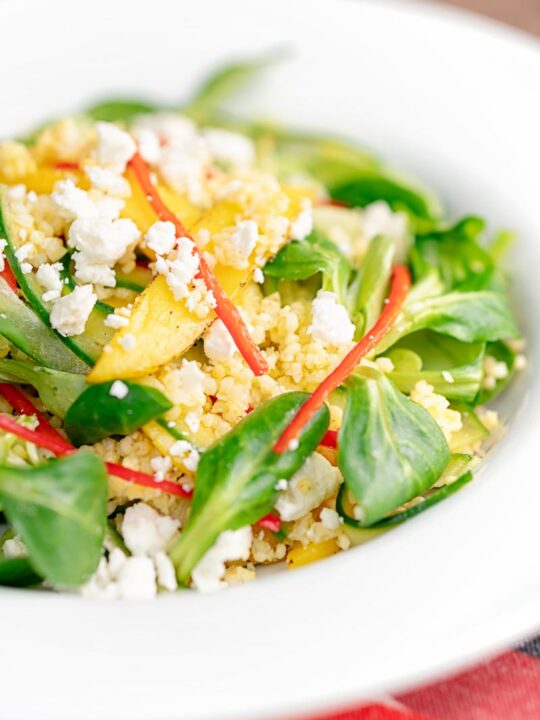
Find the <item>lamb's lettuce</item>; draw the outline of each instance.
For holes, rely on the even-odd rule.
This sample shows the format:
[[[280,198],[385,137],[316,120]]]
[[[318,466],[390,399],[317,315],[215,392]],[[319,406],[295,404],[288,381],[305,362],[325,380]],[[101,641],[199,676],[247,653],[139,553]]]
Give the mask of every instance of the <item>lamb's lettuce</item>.
[[[176,567],[178,580],[185,585],[196,564],[224,530],[233,530],[256,522],[273,508],[278,492],[276,486],[279,480],[290,478],[316,448],[328,427],[330,414],[324,405],[305,427],[298,439],[298,447],[279,454],[273,452],[273,447],[285,428],[308,397],[306,393],[291,392],[277,396],[249,414],[202,455],[197,474],[197,480],[191,513],[185,529],[170,551],[170,556]]]
[[[328,239],[321,231],[316,229],[302,241],[293,241],[285,245],[275,257],[265,265],[264,272],[269,277],[293,281],[304,280],[322,272],[323,278],[322,287],[335,293],[341,303],[345,303],[348,284],[352,270],[351,266],[347,259],[335,244]]]
[[[67,411],[64,421],[64,428],[74,445],[91,444],[111,435],[128,435],[141,427],[148,422],[160,416],[172,407],[172,403],[158,390],[129,381],[114,381],[91,385],[79,395]],[[115,393],[117,387],[126,392],[125,396],[120,397]]]
[[[4,512],[11,526],[27,547],[29,564],[36,574],[57,585],[64,586],[76,586],[85,581],[96,568],[100,559],[106,524],[107,506],[107,477],[104,464],[97,455],[89,451],[81,451],[60,460],[53,460],[43,465],[29,468],[0,467],[0,501]]]
[[[439,426],[427,411],[401,393],[385,375],[367,367],[347,381],[347,398],[343,421],[338,438],[338,462],[347,488],[358,504],[362,512],[361,526],[368,527],[379,521],[394,509],[423,493],[437,481],[449,462],[450,454],[446,440]]]

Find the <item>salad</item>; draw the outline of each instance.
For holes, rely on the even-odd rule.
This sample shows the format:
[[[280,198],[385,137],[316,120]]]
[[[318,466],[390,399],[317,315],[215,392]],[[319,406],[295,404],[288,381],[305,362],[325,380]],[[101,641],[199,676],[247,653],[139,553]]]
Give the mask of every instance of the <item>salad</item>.
[[[490,234],[482,217],[448,218],[436,198],[356,145],[337,138],[292,131],[267,122],[239,120],[226,111],[237,89],[260,68],[261,62],[231,64],[212,75],[192,98],[176,108],[123,99],[103,102],[81,114],[52,121],[28,137],[0,143],[0,504],[5,530],[1,539],[0,585],[74,591],[88,597],[149,598],[190,587],[205,592],[253,579],[261,566],[283,561],[292,569],[349,549],[397,526],[462,488],[472,477],[471,471],[503,430],[496,412],[486,406],[525,364],[522,341],[508,302],[503,258],[514,237],[507,231]]]

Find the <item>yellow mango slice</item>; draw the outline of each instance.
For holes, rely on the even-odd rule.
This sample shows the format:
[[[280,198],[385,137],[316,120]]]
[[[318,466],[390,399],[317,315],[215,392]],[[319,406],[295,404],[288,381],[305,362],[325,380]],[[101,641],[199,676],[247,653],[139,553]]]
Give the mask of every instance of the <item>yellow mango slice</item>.
[[[39,194],[50,194],[54,189],[55,184],[61,180],[68,179],[72,179],[77,186],[83,189],[89,189],[89,182],[85,175],[77,170],[60,169],[52,166],[41,166],[31,173],[18,178],[15,184],[24,184],[28,191],[33,191]],[[13,185],[13,181],[6,180],[0,172],[0,181],[2,184]]]
[[[158,276],[135,301],[128,326],[117,331],[115,335],[87,377],[90,382],[104,382],[117,378],[136,378],[153,372],[159,367],[187,351],[202,334],[215,317],[213,312],[202,320],[187,309],[184,301],[175,301],[164,276]],[[213,235],[235,225],[239,217],[249,217],[239,204],[228,201],[220,201],[203,215],[189,230],[194,233],[203,227]],[[247,268],[241,270],[218,264],[214,268],[214,273],[221,287],[229,297],[234,298],[235,294],[251,277],[254,267],[253,263]],[[299,187],[287,192],[289,203],[285,215],[290,219],[296,218],[300,211],[303,200],[306,196]],[[266,206],[266,213],[273,214],[283,201],[283,194],[279,192],[270,198]]]
[[[306,546],[299,545],[292,548],[287,555],[286,561],[288,569],[295,569],[330,556],[337,553],[340,549],[335,539],[331,539],[320,543],[311,543]]]
[[[126,175],[131,187],[131,196],[126,199],[121,216],[133,220],[143,234],[147,232],[150,226],[156,222],[156,216],[146,199],[142,190],[131,169],[128,168]],[[157,189],[166,206],[183,221],[186,227],[191,228],[202,214],[201,210],[189,202],[187,196],[179,194],[168,187],[163,185],[158,185]]]

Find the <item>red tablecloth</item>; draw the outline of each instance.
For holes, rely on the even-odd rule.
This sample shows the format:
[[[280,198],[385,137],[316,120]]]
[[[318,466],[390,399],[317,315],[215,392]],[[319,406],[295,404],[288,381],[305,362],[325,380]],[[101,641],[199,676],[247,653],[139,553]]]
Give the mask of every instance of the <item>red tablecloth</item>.
[[[310,717],[310,720],[540,720],[540,636],[513,650],[502,654],[487,662],[433,684],[396,696],[388,703],[383,702],[359,708],[352,708],[338,712]]]

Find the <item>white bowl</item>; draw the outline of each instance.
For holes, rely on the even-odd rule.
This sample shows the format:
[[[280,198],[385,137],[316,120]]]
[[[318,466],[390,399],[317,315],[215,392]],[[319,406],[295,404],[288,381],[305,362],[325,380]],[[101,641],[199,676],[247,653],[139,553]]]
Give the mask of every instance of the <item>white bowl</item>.
[[[1,719],[232,720],[278,717],[338,706],[447,672],[536,628],[540,623],[540,480],[537,469],[540,434],[540,382],[529,370],[512,385],[501,406],[511,428],[475,482],[454,497],[371,544],[294,573],[275,573],[244,587],[208,597],[185,592],[153,603],[89,602],[73,596],[1,590]],[[530,367],[536,367],[539,354],[540,232],[538,168],[540,164],[539,50],[534,41],[496,24],[423,4],[305,0],[199,0],[195,2],[108,0],[89,2],[4,0],[0,4],[0,70],[2,93],[0,134],[17,133],[41,119],[67,112],[92,98],[118,90],[170,100],[183,96],[209,66],[228,57],[256,53],[282,42],[295,46],[294,58],[271,73],[245,98],[241,108],[303,126],[347,133],[363,141],[440,192],[454,216],[470,211],[485,214],[495,226],[516,227],[521,237],[513,256],[515,301],[529,344]]]

